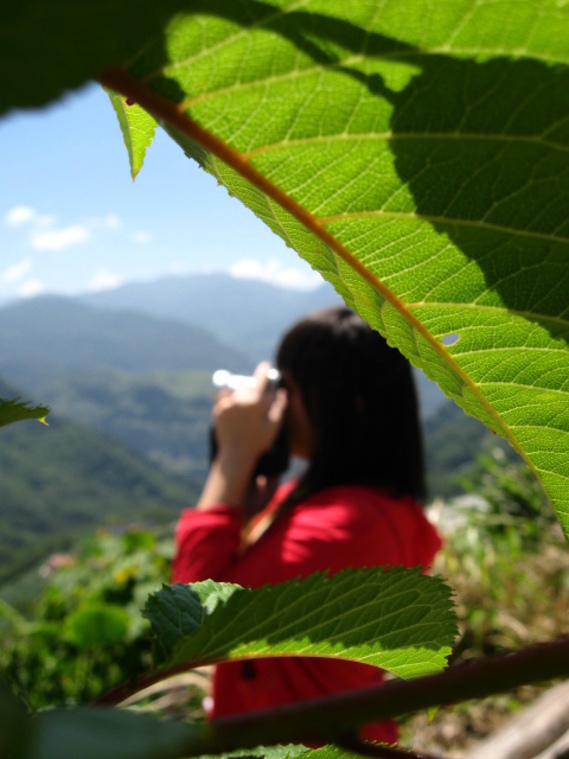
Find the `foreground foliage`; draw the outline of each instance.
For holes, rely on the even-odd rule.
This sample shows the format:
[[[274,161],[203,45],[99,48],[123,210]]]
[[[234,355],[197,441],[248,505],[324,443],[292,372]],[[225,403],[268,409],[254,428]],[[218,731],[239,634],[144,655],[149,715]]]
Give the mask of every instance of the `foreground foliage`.
[[[129,522],[139,524],[164,524],[175,519],[181,506],[194,500],[199,491],[199,483],[190,478],[164,472],[142,456],[99,434],[55,414],[48,427],[29,421],[3,428],[0,438],[0,596],[8,581],[42,561],[50,553],[65,550],[81,535],[98,527],[123,525]]]
[[[102,533],[85,542],[77,554],[59,557],[59,568],[52,568],[47,587],[32,613],[21,615],[3,604],[0,613],[3,646],[0,656],[0,673],[31,707],[89,702],[115,685],[147,670],[150,663],[150,625],[139,614],[148,594],[168,580],[172,537],[159,540],[146,531],[132,530],[120,535]],[[524,467],[504,460],[500,448],[485,456],[472,476],[472,492],[481,493],[500,502],[502,510],[494,515],[450,504],[433,508],[447,542],[433,569],[453,585],[460,634],[453,655],[454,663],[510,651],[564,633],[569,599],[569,554],[549,506]],[[224,634],[216,636],[224,658],[235,655],[246,640],[262,640],[262,628],[238,621],[232,611],[234,588],[205,583],[193,591],[182,585],[153,594],[146,608],[157,634],[157,661],[176,663],[182,649],[184,657],[198,656],[193,665],[213,655],[211,645],[207,650],[212,622]],[[403,722],[403,744],[431,751],[465,748],[469,741],[481,737],[537,692],[527,688],[477,704],[470,703],[452,708],[439,708],[430,727],[425,712]],[[203,715],[202,699],[207,693],[205,679],[178,676],[175,686],[157,682],[152,696],[137,695],[137,705],[155,712],[181,716]],[[393,615],[375,614],[380,622],[375,633],[373,604],[386,608],[374,590],[372,605],[367,613],[376,643],[368,649],[378,664],[389,667],[397,659],[381,644]],[[344,605],[350,606],[350,584],[360,582],[348,574],[337,580],[346,592],[334,595],[335,616],[328,612],[326,623],[332,628]],[[390,576],[389,604],[395,609],[412,578],[397,572]],[[319,606],[314,592],[305,597],[312,617]],[[182,630],[173,623],[186,608],[188,629]],[[267,601],[249,596],[247,618],[257,618],[252,604]],[[290,623],[299,633],[306,622],[291,613]],[[96,612],[98,622],[95,639],[82,622],[92,623]],[[274,608],[281,608],[275,600],[284,590],[267,590]],[[206,603],[206,615],[199,623],[195,612],[202,603]],[[285,621],[279,612],[278,632],[285,641]],[[357,612],[348,608],[345,622],[348,628]],[[248,643],[251,654],[262,653],[259,644]],[[399,652],[399,665],[405,661],[405,651]],[[321,635],[320,651],[329,643]],[[423,597],[420,602],[426,610],[429,601]]]
[[[103,532],[83,542],[79,554],[56,554],[40,568],[40,574],[47,577],[47,586],[34,605],[33,613],[18,610],[0,600],[0,627],[3,643],[0,653],[0,673],[33,710],[55,704],[87,703],[117,684],[146,670],[151,664],[149,626],[139,613],[149,593],[167,581],[171,554],[171,539],[158,540],[150,531],[130,530],[119,535]]]
[[[47,14],[40,0],[28,0],[15,7],[4,0],[0,38],[0,113],[16,106],[40,105],[94,77],[110,88],[135,175],[158,121],[186,151],[332,282],[342,297],[462,406],[512,443],[538,473],[569,535],[569,417],[565,401],[569,363],[567,346],[568,238],[568,59],[569,8],[553,0],[493,1],[447,0],[434,7],[429,0],[387,0],[383,3],[338,0],[272,1],[115,0],[112,4],[84,2],[79,12],[65,0],[53,0]],[[36,731],[35,756],[59,756],[58,740],[82,756],[186,756],[293,740],[334,741],[349,750],[346,733],[367,720],[486,694],[517,684],[569,674],[566,642],[511,657],[406,682],[390,681],[376,694],[289,709],[286,717],[274,713],[241,717],[239,724],[187,725],[153,722],[149,716],[116,711],[47,712],[32,723],[6,695],[6,712],[13,715],[5,742],[17,742],[14,725],[27,737]],[[392,630],[394,646],[407,648],[407,662],[430,667],[423,646],[444,653],[452,641],[448,599],[438,581],[407,572],[411,589],[403,622]],[[422,610],[415,602],[426,585],[437,588],[433,609],[442,622],[439,632],[425,644]],[[359,583],[354,605],[362,604],[373,573]],[[244,604],[261,591],[231,593]],[[292,637],[286,653],[302,652],[302,645]],[[160,624],[157,635],[167,639],[169,630]],[[323,590],[334,581],[319,577]],[[420,640],[407,636],[414,627]],[[348,655],[341,646],[333,655]]]
[[[495,448],[483,456],[471,472],[469,493],[486,498],[485,508],[475,507],[467,501],[434,505],[433,512],[446,539],[446,543],[433,568],[436,573],[447,578],[453,588],[460,635],[453,650],[453,665],[480,657],[511,652],[542,640],[558,638],[566,633],[569,602],[569,556],[564,536],[539,485],[525,466],[505,459],[501,448]],[[451,752],[456,756],[490,733],[541,692],[544,684],[536,684],[478,702],[470,702],[438,710],[431,722],[426,714],[412,715],[403,726],[403,743],[433,754]]]

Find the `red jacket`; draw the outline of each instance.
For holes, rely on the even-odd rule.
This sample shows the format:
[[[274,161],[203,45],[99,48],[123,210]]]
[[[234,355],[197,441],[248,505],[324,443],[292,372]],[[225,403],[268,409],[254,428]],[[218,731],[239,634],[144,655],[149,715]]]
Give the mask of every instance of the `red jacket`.
[[[435,529],[427,520],[421,507],[410,498],[394,498],[379,490],[361,486],[338,486],[321,491],[282,514],[260,538],[243,553],[239,551],[243,524],[240,509],[221,504],[204,511],[188,509],[183,512],[176,531],[176,554],[173,565],[173,582],[190,582],[208,579],[231,582],[250,587],[258,587],[307,576],[317,571],[327,571],[331,574],[348,567],[396,566],[428,568],[441,545],[441,541]],[[381,670],[368,665],[333,659],[288,657],[260,659],[253,662],[228,662],[217,666],[214,681],[214,704],[212,717],[248,712],[379,683],[384,679]],[[397,739],[397,727],[392,721],[367,725],[361,734],[366,739],[394,743]],[[266,511],[274,509],[290,490],[290,484],[280,487]]]

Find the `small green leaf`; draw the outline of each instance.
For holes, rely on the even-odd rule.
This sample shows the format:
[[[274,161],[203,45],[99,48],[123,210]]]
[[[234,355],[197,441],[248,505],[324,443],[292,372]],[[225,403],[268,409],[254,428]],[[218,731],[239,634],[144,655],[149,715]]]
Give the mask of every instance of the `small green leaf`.
[[[49,408],[42,406],[31,407],[29,402],[21,402],[17,399],[4,399],[0,398],[0,426],[4,426],[18,421],[29,420],[38,420],[47,426],[46,417],[49,412]]]
[[[125,97],[105,88],[118,119],[129,158],[132,179],[134,179],[142,167],[146,152],[154,137],[158,122],[142,108],[134,103],[130,104]]]
[[[436,715],[438,711],[438,707],[436,706],[427,708],[427,713],[429,724],[432,722]]]
[[[128,632],[129,620],[127,612],[121,607],[109,604],[97,603],[85,603],[66,619],[65,637],[81,649],[99,646],[112,645],[124,640]]]
[[[306,579],[253,590],[211,581],[189,585],[166,586],[149,598],[144,614],[150,621],[156,637],[155,656],[158,664],[168,667],[241,658],[275,656],[334,656],[375,665],[403,677],[417,676],[442,669],[450,652],[456,631],[448,588],[439,579],[422,575],[419,570],[373,568],[365,570],[345,570],[330,578],[324,574],[315,574]]]

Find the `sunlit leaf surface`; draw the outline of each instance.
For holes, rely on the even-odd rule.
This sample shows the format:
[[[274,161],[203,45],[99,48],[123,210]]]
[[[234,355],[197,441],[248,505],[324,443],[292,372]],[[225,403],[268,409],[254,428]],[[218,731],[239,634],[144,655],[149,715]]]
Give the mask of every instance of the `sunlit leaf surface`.
[[[146,50],[130,67],[130,72],[233,151],[222,160],[180,132],[181,124],[170,130],[182,146],[337,287],[340,294],[464,407],[509,440],[534,466],[569,530],[569,355],[567,347],[569,277],[567,208],[569,201],[569,75],[568,71],[569,5],[546,0],[442,2],[434,6],[425,0],[265,2],[193,3],[192,14],[174,19],[161,46]],[[265,183],[243,178],[253,168]]]
[[[149,599],[145,612],[157,638],[155,652],[157,663],[166,667],[238,658],[282,655],[295,656],[336,656],[376,665],[402,676],[415,676],[442,669],[450,652],[456,631],[448,588],[439,579],[425,576],[416,570],[374,568],[366,570],[346,570],[330,577],[319,573],[303,580],[252,590],[233,585],[209,581],[187,585],[166,586]]]
[[[123,136],[124,142],[128,153],[132,179],[134,179],[142,167],[146,151],[153,140],[157,125],[156,120],[137,104],[118,94],[111,91],[107,91],[112,105],[116,113]]]
[[[569,415],[566,384],[569,371],[567,344],[569,143],[569,5],[555,0],[446,0],[437,4],[424,0],[308,0],[300,4],[289,0],[217,0],[146,2],[84,2],[80,13],[66,0],[51,3],[47,14],[40,0],[24,0],[18,5],[1,0],[3,22],[0,34],[1,110],[42,104],[95,75],[109,81],[108,67],[120,62],[151,97],[135,100],[160,119],[155,93],[170,109],[171,132],[185,149],[330,280],[347,300],[468,411],[508,438],[535,468],[569,533]],[[214,140],[184,137],[184,115]],[[227,148],[221,161],[218,145]]]

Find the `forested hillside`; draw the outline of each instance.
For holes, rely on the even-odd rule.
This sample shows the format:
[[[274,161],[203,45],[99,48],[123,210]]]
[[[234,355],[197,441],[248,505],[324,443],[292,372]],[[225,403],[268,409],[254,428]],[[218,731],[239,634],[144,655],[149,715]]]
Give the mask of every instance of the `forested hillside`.
[[[80,532],[106,525],[120,526],[129,522],[161,524],[174,519],[182,506],[195,501],[198,485],[194,480],[165,472],[141,456],[126,449],[117,442],[63,418],[56,413],[51,415],[49,429],[34,421],[24,422],[3,429],[0,441],[0,581],[33,564],[49,552],[76,538]],[[14,389],[0,382],[0,395],[15,395]]]
[[[47,383],[68,375],[89,372],[102,367],[111,367],[137,372],[152,371],[158,369],[180,369],[207,370],[222,365],[234,371],[247,369],[249,362],[229,344],[223,344],[212,334],[201,327],[133,312],[100,310],[88,307],[67,298],[51,296],[45,296],[9,305],[0,310],[0,373],[11,382],[30,391],[41,390]]]
[[[164,371],[140,374],[111,369],[102,369],[88,374],[64,378],[42,389],[40,397],[60,413],[106,435],[143,454],[166,469],[202,479],[206,475],[208,448],[208,432],[213,394],[210,371]]]
[[[327,282],[316,289],[305,292],[285,289],[254,280],[239,280],[225,274],[205,274],[182,277],[170,277],[151,282],[131,283],[116,289],[82,296],[80,302],[102,309],[129,310],[200,326],[215,334],[219,339],[246,354],[252,364],[272,357],[275,341],[291,323],[311,311],[333,304],[342,303],[340,297]]]
[[[506,458],[510,460],[519,460],[518,456],[508,443],[495,435],[476,419],[468,416],[453,402],[440,406],[436,412],[424,421],[425,454],[429,493],[430,497],[450,497],[464,494],[463,480],[469,480],[474,470],[478,469],[478,460],[481,455],[496,447],[504,451]]]

